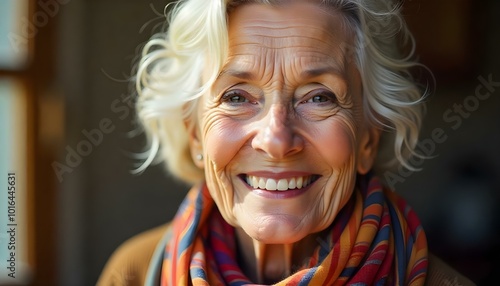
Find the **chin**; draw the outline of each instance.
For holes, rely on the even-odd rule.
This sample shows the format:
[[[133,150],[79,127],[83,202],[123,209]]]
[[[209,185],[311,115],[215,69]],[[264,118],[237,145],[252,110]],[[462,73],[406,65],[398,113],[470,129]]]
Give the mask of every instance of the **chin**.
[[[282,215],[267,215],[262,217],[254,217],[250,223],[250,224],[245,223],[241,224],[242,229],[252,238],[263,243],[270,244],[286,244],[298,242],[311,233],[310,230],[302,227],[307,226],[302,219],[297,218],[296,216]]]

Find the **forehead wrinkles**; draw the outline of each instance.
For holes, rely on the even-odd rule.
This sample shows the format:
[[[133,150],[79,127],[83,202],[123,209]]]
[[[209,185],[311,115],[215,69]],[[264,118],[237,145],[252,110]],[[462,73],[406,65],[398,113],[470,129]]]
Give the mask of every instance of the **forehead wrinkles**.
[[[342,14],[336,11],[326,11],[318,7],[312,8],[315,13],[305,13],[296,7],[283,7],[273,8],[269,6],[258,5],[251,7],[244,5],[229,15],[229,54],[228,63],[237,58],[240,63],[245,62],[247,67],[270,60],[277,64],[280,62],[297,67],[298,62],[312,64],[319,62],[335,67],[339,72],[344,71],[345,57],[345,49],[353,39],[351,35],[345,28],[345,20]],[[305,8],[310,12],[312,7]]]
[[[276,50],[271,50],[262,48],[264,51],[258,55],[252,54],[238,54],[231,56],[221,72],[220,76],[234,76],[248,79],[252,81],[260,79],[263,80],[272,80],[272,77],[278,75],[287,75],[287,77],[293,76],[296,80],[304,76],[318,76],[324,73],[334,73],[340,76],[345,76],[348,71],[346,66],[347,62],[344,56],[334,60],[331,56],[321,53],[314,53],[308,54],[297,53],[292,56],[281,55],[277,56]]]
[[[260,47],[271,49],[304,48],[315,48],[312,50],[318,50],[338,52],[339,48],[346,45],[345,41],[350,40],[342,31],[341,27],[333,27],[329,30],[327,24],[315,25],[308,23],[304,25],[292,25],[279,21],[261,21],[254,20],[252,21],[243,21],[235,25],[230,25],[229,40],[230,47],[241,52],[245,52],[245,50]]]
[[[324,48],[319,48],[319,44],[312,43],[307,44],[303,44],[292,46],[291,45],[278,48],[271,48],[260,43],[240,43],[230,46],[230,54],[221,75],[226,73],[227,71],[240,72],[270,80],[277,73],[283,75],[293,76],[298,79],[302,76],[307,75],[301,72],[314,71],[334,72],[340,75],[344,75],[347,71],[346,63],[349,61],[345,58],[346,54],[342,45],[336,46],[329,44],[324,46]]]
[[[307,38],[312,41],[327,42],[335,42],[348,39],[347,34],[354,34],[348,29],[349,25],[345,15],[341,12],[330,7],[318,4],[299,2],[273,6],[262,4],[246,4],[241,6],[229,14],[228,30],[230,40],[236,40],[235,37],[242,36],[253,37],[256,42],[263,44],[271,48],[281,48],[298,41],[302,41]]]

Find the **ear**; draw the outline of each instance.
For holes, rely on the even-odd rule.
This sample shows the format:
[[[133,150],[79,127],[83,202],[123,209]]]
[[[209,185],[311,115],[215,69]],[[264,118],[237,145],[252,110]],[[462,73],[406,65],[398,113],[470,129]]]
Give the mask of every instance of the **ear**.
[[[369,125],[364,129],[360,139],[360,143],[358,147],[358,151],[357,172],[363,175],[369,172],[373,166],[376,156],[378,152],[378,148],[381,134],[381,130],[378,128],[370,124],[366,124]]]
[[[203,146],[200,139],[199,129],[197,123],[196,125],[195,120],[187,119],[183,121],[188,134],[189,146],[192,160],[197,167],[204,170],[204,163],[203,159],[199,160],[199,156],[204,154],[203,151]]]

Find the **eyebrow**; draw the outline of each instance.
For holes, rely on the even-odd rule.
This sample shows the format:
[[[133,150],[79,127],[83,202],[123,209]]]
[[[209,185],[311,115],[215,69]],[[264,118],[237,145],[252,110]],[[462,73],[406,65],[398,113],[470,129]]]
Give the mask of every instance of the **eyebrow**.
[[[319,76],[325,74],[333,74],[338,75],[343,73],[337,68],[333,66],[324,66],[326,67],[322,67],[307,69],[302,72],[301,73],[301,77],[304,78],[310,78]]]
[[[228,76],[251,81],[255,79],[255,75],[252,73],[247,71],[243,71],[232,69],[227,69],[221,71],[217,78],[218,79],[224,76]]]

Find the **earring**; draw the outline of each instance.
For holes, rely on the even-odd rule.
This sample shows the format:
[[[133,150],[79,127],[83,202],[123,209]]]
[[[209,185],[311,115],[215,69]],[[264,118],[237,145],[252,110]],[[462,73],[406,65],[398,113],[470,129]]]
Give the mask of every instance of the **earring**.
[[[202,161],[203,159],[203,155],[202,154],[198,154],[197,156],[196,154],[196,158],[198,161]]]

